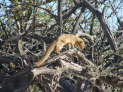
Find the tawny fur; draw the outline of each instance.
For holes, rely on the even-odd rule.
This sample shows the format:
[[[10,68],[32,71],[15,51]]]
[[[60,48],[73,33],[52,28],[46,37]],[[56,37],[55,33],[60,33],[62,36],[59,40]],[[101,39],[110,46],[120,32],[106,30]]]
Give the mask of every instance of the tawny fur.
[[[72,34],[62,34],[62,35],[58,37],[58,39],[53,42],[47,49],[45,53],[44,57],[43,57],[38,61],[34,64],[37,66],[38,66],[38,67],[43,65],[46,61],[52,52],[54,51],[59,54],[60,54],[60,52],[65,45],[69,45],[67,46],[74,48],[78,46],[82,49],[85,47],[84,41],[80,38]]]

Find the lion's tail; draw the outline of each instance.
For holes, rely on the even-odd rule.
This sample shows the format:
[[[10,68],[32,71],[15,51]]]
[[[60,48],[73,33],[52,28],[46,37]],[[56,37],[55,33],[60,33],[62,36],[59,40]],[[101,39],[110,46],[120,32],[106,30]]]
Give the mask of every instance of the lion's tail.
[[[38,67],[43,65],[46,61],[50,55],[54,50],[56,46],[56,41],[57,43],[56,39],[47,49],[44,56],[39,60],[36,62],[35,63],[36,66]]]

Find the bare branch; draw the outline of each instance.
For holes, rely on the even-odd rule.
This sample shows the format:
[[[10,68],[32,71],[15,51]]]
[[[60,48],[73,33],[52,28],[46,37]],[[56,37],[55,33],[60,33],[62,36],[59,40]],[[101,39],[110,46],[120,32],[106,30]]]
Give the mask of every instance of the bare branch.
[[[103,30],[106,36],[107,37],[111,47],[114,51],[117,51],[118,50],[116,42],[111,32],[110,31],[110,30],[107,24],[106,24],[104,19],[102,13],[92,6],[88,1],[84,0],[83,1],[82,3],[91,11],[93,12],[91,13],[94,13],[97,17],[99,20]]]

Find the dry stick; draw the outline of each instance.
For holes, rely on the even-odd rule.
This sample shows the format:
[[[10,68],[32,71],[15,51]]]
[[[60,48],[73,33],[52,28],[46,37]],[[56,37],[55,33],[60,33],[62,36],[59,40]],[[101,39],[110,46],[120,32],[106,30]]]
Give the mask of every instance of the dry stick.
[[[19,41],[18,39],[18,48],[21,56],[26,54],[26,52],[23,47],[24,43],[21,38]]]
[[[92,21],[90,27],[90,35],[93,35],[93,29],[94,25],[95,15],[92,17]]]
[[[77,30],[82,17],[82,12],[84,12],[85,8],[86,7],[82,7],[79,15],[77,18],[75,25],[73,27],[73,32],[71,32],[75,34]]]
[[[116,51],[118,50],[115,40],[111,32],[110,31],[110,30],[107,24],[105,23],[102,13],[92,6],[88,1],[84,0],[83,1],[82,3],[91,11],[92,11],[92,13],[96,15],[99,20],[101,25],[104,32],[104,33],[108,39],[110,45],[113,50]]]
[[[58,21],[60,32],[61,35],[62,33],[63,29],[62,31],[63,27],[63,23],[62,14],[62,0],[58,0]]]
[[[94,25],[95,15],[92,17],[92,21],[90,27],[90,35],[93,35],[93,29]],[[94,47],[92,45],[91,52],[91,56],[93,62],[94,60]]]

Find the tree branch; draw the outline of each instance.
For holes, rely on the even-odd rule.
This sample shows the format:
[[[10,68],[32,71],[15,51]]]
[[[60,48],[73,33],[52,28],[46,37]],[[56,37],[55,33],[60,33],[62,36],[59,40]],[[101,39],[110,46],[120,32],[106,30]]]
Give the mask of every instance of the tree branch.
[[[84,0],[83,0],[82,4],[83,3],[92,13],[96,15],[99,20],[105,35],[106,35],[107,38],[111,47],[114,51],[117,51],[118,50],[115,39],[114,38],[111,32],[110,31],[110,30],[107,24],[106,24],[104,19],[102,13],[92,6],[88,1]]]

